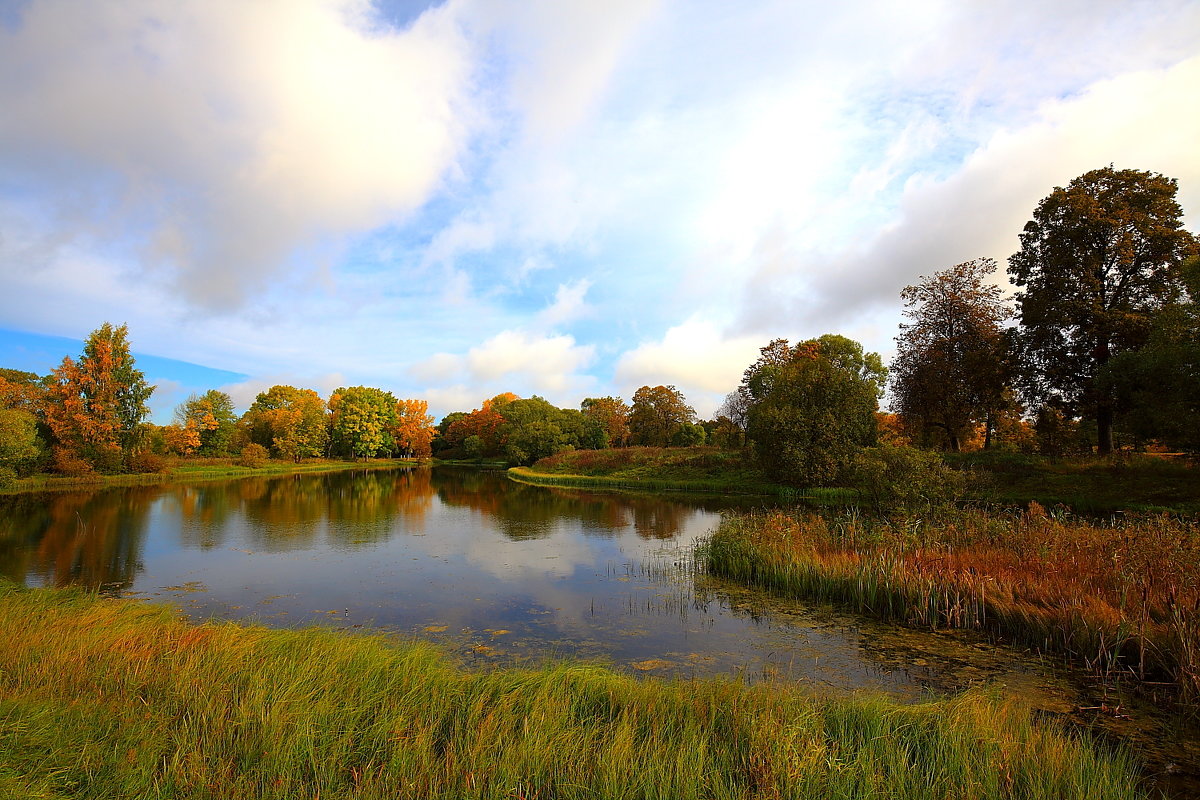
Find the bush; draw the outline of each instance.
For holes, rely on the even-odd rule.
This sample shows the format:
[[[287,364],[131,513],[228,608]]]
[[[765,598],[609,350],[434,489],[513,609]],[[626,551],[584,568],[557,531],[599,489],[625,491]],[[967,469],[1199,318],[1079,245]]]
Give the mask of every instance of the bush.
[[[258,468],[264,465],[268,458],[268,452],[266,448],[261,445],[255,443],[251,443],[244,446],[239,457],[234,463],[239,466],[250,468]]]
[[[11,488],[16,484],[17,478],[16,472],[13,468],[6,466],[0,466],[0,490],[6,490]]]
[[[161,473],[167,470],[167,461],[163,456],[147,450],[142,450],[130,454],[127,460],[127,465],[130,472],[139,473]]]
[[[55,471],[65,476],[76,477],[91,475],[94,471],[91,465],[74,451],[68,448],[59,446],[54,448],[54,467]]]
[[[863,449],[855,458],[851,468],[852,481],[861,498],[878,511],[906,511],[947,506],[961,495],[965,487],[965,479],[962,473],[946,466],[938,454],[906,446],[880,445]]]

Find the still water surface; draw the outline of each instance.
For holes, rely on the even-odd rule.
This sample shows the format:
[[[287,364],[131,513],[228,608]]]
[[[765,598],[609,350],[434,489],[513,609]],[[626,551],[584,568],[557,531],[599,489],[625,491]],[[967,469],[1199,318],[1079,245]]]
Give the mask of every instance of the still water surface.
[[[1033,692],[1055,684],[1047,669],[968,637],[919,635],[867,619],[780,601],[695,572],[692,546],[711,532],[733,500],[686,500],[560,490],[513,483],[503,473],[457,468],[352,471],[176,485],[124,487],[2,498],[0,517],[0,572],[29,585],[85,585],[112,594],[175,602],[195,618],[249,619],[276,626],[311,624],[385,629],[439,641],[471,662],[510,663],[558,657],[597,658],[622,669],[661,675],[738,674],[749,680],[779,676],[835,692],[869,688],[907,699],[989,678]]]

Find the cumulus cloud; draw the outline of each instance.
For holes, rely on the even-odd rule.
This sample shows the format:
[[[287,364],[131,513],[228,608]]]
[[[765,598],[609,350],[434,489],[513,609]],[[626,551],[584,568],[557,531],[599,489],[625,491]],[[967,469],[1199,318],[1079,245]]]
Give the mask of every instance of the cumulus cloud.
[[[462,354],[438,353],[414,365],[410,372],[419,379],[442,382],[443,386],[433,386],[423,391],[442,412],[476,406],[485,398],[510,390],[521,396],[540,394],[554,401],[574,406],[579,402],[579,394],[592,385],[593,379],[581,373],[594,360],[595,346],[578,344],[572,336],[539,334],[520,330],[504,330]],[[476,396],[472,401],[467,386],[473,387]],[[451,403],[455,405],[439,405],[435,401]],[[473,406],[461,405],[464,398]]]
[[[818,327],[837,327],[884,306],[897,306],[899,290],[920,276],[980,256],[991,256],[1001,263],[1019,247],[1018,236],[1040,198],[1084,172],[1112,163],[1117,167],[1157,171],[1180,180],[1180,199],[1194,226],[1200,206],[1200,162],[1196,161],[1194,142],[1200,139],[1200,111],[1177,101],[1200,82],[1200,58],[1191,58],[1166,69],[1141,71],[1094,83],[1076,97],[1043,103],[1038,119],[1027,125],[999,131],[966,159],[961,168],[943,178],[915,175],[907,181],[894,217],[871,237],[833,253],[810,252],[778,230],[764,232],[751,259],[755,267],[746,283],[737,331],[766,331],[801,320]]]
[[[473,116],[467,102],[472,78],[472,52],[455,19],[453,5],[428,11],[403,31],[375,26],[366,0],[296,0],[93,3],[39,0],[26,6],[18,24],[0,31],[0,167],[18,184],[53,190],[59,201],[50,201],[54,228],[110,241],[128,239],[142,265],[164,266],[195,304],[223,308],[235,305],[278,272],[301,245],[322,245],[327,237],[368,230],[409,213],[429,198],[469,137]]]
[[[621,356],[616,364],[614,379],[628,397],[641,385],[673,384],[679,388],[703,417],[710,416],[726,394],[736,388],[744,371],[759,355],[759,349],[767,343],[757,336],[727,336],[712,322],[697,316],[667,330],[661,340],[645,342]]]

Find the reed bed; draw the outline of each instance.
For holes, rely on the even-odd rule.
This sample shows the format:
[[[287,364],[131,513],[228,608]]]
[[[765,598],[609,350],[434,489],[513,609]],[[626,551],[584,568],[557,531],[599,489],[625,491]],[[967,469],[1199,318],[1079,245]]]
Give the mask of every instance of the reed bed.
[[[0,795],[33,798],[743,798],[1130,798],[1143,796],[1130,757],[1033,719],[1026,708],[981,693],[905,706],[877,698],[818,700],[780,684],[750,687],[731,681],[664,682],[638,679],[592,665],[561,664],[532,669],[463,672],[432,646],[320,629],[287,631],[223,624],[190,625],[167,608],[66,591],[0,588],[0,632],[8,644],[0,652]]]
[[[924,518],[871,518],[852,511],[824,515],[810,512],[772,512],[727,517],[703,549],[702,560],[713,573],[795,596],[850,605],[853,609],[919,626],[987,629],[1046,651],[1064,654],[1104,676],[1173,683],[1182,702],[1194,709],[1200,706],[1200,526],[1196,521],[1167,515],[1122,517],[1101,521],[1048,513],[1034,502],[1028,511],[1003,513],[965,510]]]

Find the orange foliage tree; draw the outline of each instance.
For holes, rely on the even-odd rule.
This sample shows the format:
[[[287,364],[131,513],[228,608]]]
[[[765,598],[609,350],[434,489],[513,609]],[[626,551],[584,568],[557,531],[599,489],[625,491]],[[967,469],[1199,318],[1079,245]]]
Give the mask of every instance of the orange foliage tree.
[[[432,456],[431,443],[435,433],[434,418],[428,414],[428,404],[425,400],[401,399],[395,405],[396,424],[392,435],[398,447],[417,459],[428,459]]]
[[[50,377],[44,410],[45,420],[56,440],[55,460],[61,470],[71,472],[85,471],[90,468],[112,471],[121,468],[124,455],[133,449],[140,424],[149,411],[146,402],[155,388],[145,382],[143,373],[135,368],[127,340],[128,332],[125,324],[115,328],[107,322],[89,336],[78,363],[67,356]]]

